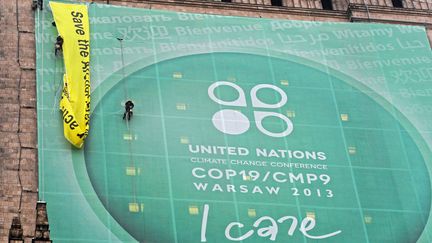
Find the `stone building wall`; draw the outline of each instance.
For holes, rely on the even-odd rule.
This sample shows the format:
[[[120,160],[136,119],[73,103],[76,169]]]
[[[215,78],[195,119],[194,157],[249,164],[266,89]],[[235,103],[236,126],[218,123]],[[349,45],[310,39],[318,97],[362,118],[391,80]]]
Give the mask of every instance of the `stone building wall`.
[[[0,108],[2,112],[0,118],[0,242],[7,242],[13,216],[19,215],[23,226],[25,242],[31,242],[35,231],[35,224],[38,181],[37,160],[37,147],[36,98],[34,14],[38,14],[32,8],[32,0],[0,0]],[[145,1],[133,0],[110,0],[97,2],[135,7],[214,14],[255,17],[321,21],[339,21],[344,22],[353,21],[412,24],[426,26],[428,30],[429,40],[432,40],[432,4],[431,0],[403,0],[404,8],[391,8],[391,0],[341,0],[333,1],[333,10],[322,10],[321,2],[314,0],[283,0],[283,7],[271,6],[271,0],[233,0],[231,4],[219,1],[191,0],[149,0]]]
[[[37,154],[36,97],[35,64],[34,20],[32,6],[32,1],[2,0],[0,4],[0,108],[1,112],[0,121],[0,229],[0,242],[7,242],[9,231],[13,217],[21,213],[21,221],[24,226],[24,235],[28,243],[34,234],[35,210],[37,195]]]

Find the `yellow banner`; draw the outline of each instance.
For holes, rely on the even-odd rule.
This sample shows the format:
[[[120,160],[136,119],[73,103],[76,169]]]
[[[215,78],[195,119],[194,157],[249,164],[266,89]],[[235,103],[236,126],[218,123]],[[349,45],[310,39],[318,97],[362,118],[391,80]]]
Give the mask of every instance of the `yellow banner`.
[[[60,105],[63,117],[64,135],[68,141],[78,148],[81,148],[88,133],[89,129],[90,107],[90,43],[88,10],[86,5],[68,4],[54,2],[50,2],[50,4],[58,31],[63,40],[62,49],[65,67],[65,72],[63,80],[64,84]]]

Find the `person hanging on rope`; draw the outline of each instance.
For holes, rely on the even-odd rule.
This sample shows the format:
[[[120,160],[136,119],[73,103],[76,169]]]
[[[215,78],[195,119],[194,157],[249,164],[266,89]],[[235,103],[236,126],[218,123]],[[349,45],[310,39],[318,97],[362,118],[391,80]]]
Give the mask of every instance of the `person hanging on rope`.
[[[55,56],[56,56],[62,51],[63,39],[61,36],[58,36],[56,40],[55,47]]]
[[[128,100],[125,104],[125,111],[123,116],[123,120],[127,119],[129,121],[131,118],[133,114],[132,108],[133,110],[134,106],[134,103],[132,101]]]

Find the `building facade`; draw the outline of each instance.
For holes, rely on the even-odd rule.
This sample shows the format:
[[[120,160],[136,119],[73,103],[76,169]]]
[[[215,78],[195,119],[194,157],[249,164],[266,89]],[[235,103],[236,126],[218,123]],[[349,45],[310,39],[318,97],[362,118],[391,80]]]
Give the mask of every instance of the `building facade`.
[[[1,87],[0,104],[3,110],[0,125],[0,151],[2,163],[0,165],[0,242],[6,242],[10,239],[11,229],[18,229],[18,238],[22,238],[26,242],[31,242],[37,236],[36,204],[38,200],[38,154],[36,108],[36,63],[35,40],[35,16],[42,11],[46,11],[45,5],[47,1],[11,1],[5,0],[0,2],[0,83]],[[321,0],[239,0],[205,1],[195,0],[179,1],[175,0],[119,1],[94,1],[99,3],[149,9],[172,10],[171,11],[265,18],[316,21],[349,22],[366,22],[425,26],[430,42],[432,44],[432,1],[428,0]],[[22,228],[22,236],[19,227],[20,223]],[[13,219],[18,216],[19,221]]]

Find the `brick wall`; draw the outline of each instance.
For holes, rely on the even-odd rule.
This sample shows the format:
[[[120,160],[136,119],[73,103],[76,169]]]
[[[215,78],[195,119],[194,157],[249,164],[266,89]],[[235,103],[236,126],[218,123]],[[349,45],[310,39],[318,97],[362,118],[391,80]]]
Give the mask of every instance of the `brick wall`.
[[[0,169],[0,242],[6,242],[13,217],[20,214],[26,242],[30,242],[34,233],[35,211],[37,196],[37,159],[36,138],[35,79],[34,19],[30,0],[22,1],[9,0],[0,2],[0,108],[1,112],[0,121],[0,154],[1,158]]]
[[[5,0],[0,2],[0,108],[2,112],[0,118],[0,242],[7,242],[8,233],[13,217],[19,214],[22,222],[26,242],[31,242],[35,228],[35,210],[37,198],[37,171],[36,102],[34,20],[34,13],[31,8],[32,0]],[[333,21],[349,21],[352,13],[357,19],[350,19],[355,21],[367,21],[364,9],[353,9],[357,12],[335,11],[325,11],[318,9],[294,8],[279,7],[251,5],[245,4],[248,0],[241,0],[239,4],[226,4],[218,2],[170,1],[131,1],[110,1],[111,4],[125,5],[134,7],[151,8],[180,11],[242,16],[308,20]],[[396,13],[388,8],[383,10],[372,9],[367,18],[373,17],[380,22],[384,22],[405,19],[407,23],[424,25],[428,27],[429,40],[432,40],[432,15],[427,12],[403,12]],[[339,0],[334,2],[338,6],[346,6],[345,1]],[[306,1],[283,1],[300,4]],[[320,8],[319,2],[311,1]],[[262,0],[263,4],[270,1]],[[96,1],[103,3],[107,1]]]

